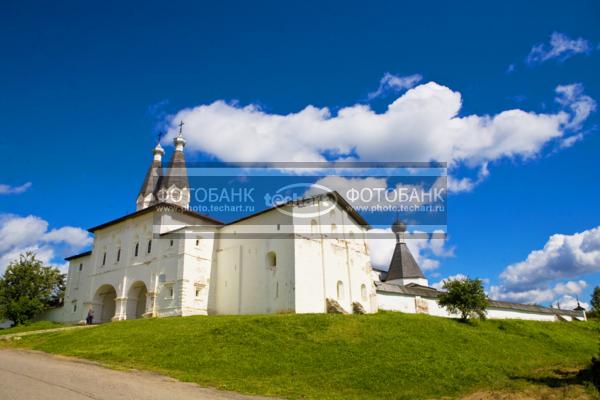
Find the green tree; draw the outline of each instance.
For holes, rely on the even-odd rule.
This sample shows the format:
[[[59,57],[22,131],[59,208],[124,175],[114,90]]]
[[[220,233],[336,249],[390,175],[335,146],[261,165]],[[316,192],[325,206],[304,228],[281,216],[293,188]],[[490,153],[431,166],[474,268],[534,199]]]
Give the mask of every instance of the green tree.
[[[594,289],[591,299],[591,304],[592,310],[599,314],[600,310],[600,286],[596,286]]]
[[[46,266],[31,251],[20,255],[19,259],[11,262],[0,280],[0,319],[5,318],[11,320],[16,325],[24,324],[32,320],[35,316],[53,306],[61,305],[63,299],[65,286],[65,276],[58,269]]]
[[[486,310],[489,303],[483,287],[481,279],[459,279],[447,280],[442,287],[445,291],[441,293],[438,299],[439,304],[447,309],[450,313],[459,313],[461,316],[461,320],[465,321],[470,317],[477,316],[485,320]]]

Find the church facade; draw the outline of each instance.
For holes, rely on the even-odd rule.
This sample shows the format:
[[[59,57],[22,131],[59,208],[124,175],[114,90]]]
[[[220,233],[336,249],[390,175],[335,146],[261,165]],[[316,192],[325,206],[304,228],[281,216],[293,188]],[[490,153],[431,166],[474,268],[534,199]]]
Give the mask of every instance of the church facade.
[[[94,310],[94,322],[103,322],[150,317],[232,314],[292,313],[357,312],[371,313],[384,310],[451,316],[437,304],[438,291],[430,286],[402,238],[405,228],[398,222],[392,227],[398,239],[389,270],[385,272],[372,269],[366,239],[369,224],[342,197],[333,192],[315,196],[308,201],[290,202],[229,223],[224,223],[189,210],[190,192],[184,157],[185,139],[180,135],[174,139],[175,151],[164,172],[162,159],[164,152],[159,143],[153,151],[153,159],[137,198],[135,212],[89,229],[94,236],[92,250],[66,258],[69,263],[64,305],[47,313],[44,318],[75,324],[85,319],[90,309]],[[580,311],[558,310],[544,307],[492,301],[487,314],[493,318],[516,318],[554,321],[586,318]],[[307,211],[314,217],[306,224]]]

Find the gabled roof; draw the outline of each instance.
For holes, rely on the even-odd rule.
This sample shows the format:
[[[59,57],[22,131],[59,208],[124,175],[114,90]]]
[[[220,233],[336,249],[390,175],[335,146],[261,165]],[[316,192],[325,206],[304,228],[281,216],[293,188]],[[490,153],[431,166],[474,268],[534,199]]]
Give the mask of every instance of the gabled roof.
[[[301,199],[293,200],[271,207],[253,214],[246,216],[225,224],[226,225],[232,225],[240,222],[271,211],[280,208],[290,205],[295,205],[315,199],[327,196],[327,197],[331,198],[355,220],[360,225],[367,229],[371,228],[370,224],[336,191],[331,191],[307,197]]]
[[[85,252],[84,252],[74,255],[64,258],[65,261],[68,261],[79,258],[91,255],[92,251],[87,251]]]
[[[398,279],[415,278],[426,278],[411,253],[405,242],[398,241],[396,244],[388,272],[386,276],[386,281],[390,281]]]
[[[93,232],[124,221],[156,210],[161,211],[170,210],[207,221],[214,224],[222,225],[223,223],[211,217],[198,213],[177,205],[169,203],[162,202],[153,205],[141,210],[126,215],[116,219],[94,227],[88,229],[89,232]]]

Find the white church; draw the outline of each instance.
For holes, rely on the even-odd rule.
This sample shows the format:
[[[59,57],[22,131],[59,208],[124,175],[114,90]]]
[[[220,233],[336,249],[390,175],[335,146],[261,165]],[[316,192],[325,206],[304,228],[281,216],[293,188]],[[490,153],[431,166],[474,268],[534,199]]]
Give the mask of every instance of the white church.
[[[43,318],[76,324],[86,318],[89,309],[94,310],[94,323],[150,317],[232,314],[356,312],[372,313],[383,310],[451,317],[436,301],[439,291],[431,287],[402,238],[405,228],[400,222],[393,225],[397,244],[387,272],[372,269],[366,237],[369,225],[341,196],[333,192],[312,197],[310,202],[291,201],[226,224],[189,210],[190,192],[184,157],[185,141],[181,134],[174,139],[175,148],[170,162],[163,172],[164,151],[159,144],[153,150],[153,159],[138,196],[135,212],[88,229],[94,236],[92,251],[68,257],[69,264],[64,305],[48,312]],[[550,321],[585,319],[583,310],[561,310],[533,305],[491,301],[487,313],[489,318],[518,318]],[[314,216],[307,225],[306,214]]]

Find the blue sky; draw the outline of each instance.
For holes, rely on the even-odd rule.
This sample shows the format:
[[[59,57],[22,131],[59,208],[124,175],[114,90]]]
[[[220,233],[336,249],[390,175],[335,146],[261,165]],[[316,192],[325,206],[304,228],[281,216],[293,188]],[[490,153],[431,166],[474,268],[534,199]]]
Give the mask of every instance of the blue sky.
[[[170,117],[189,116],[187,160],[222,159],[225,144],[238,156],[250,153],[231,135],[215,135],[211,124],[232,117],[243,131],[246,123],[264,124],[271,116],[282,116],[287,121],[310,105],[328,111],[334,120],[340,111],[362,105],[381,116],[395,100],[410,93],[445,103],[461,95],[456,118],[475,117],[481,122],[460,131],[457,142],[448,142],[461,151],[421,148],[414,156],[441,154],[455,160],[454,176],[474,180],[485,164],[489,173],[470,189],[449,196],[448,241],[442,247],[426,244],[415,250],[437,265],[426,272],[432,282],[461,273],[488,279],[498,297],[517,301],[570,302],[576,293],[587,302],[592,288],[600,282],[600,220],[596,162],[600,147],[598,112],[591,107],[600,97],[599,5],[594,2],[529,2],[465,3],[433,2],[427,4],[386,2],[367,7],[364,2],[304,2],[284,5],[280,2],[224,2],[219,4],[194,2],[63,2],[59,4],[6,1],[0,14],[0,124],[4,165],[0,183],[0,259],[4,264],[14,253],[26,248],[38,249],[49,261],[61,263],[61,257],[90,243],[75,227],[87,228],[133,211],[138,188],[148,165],[159,125],[169,126]],[[368,130],[345,139],[361,160],[390,158],[390,151],[419,141],[399,134],[386,137],[389,145],[370,146]],[[487,146],[477,146],[478,127],[486,126],[486,117],[519,108],[531,118],[514,118],[516,135],[502,137],[503,128],[490,125],[501,133]],[[312,146],[287,140],[291,154],[311,154]],[[553,234],[566,235],[555,238],[547,250],[508,271],[507,267],[525,261],[532,251],[543,249]],[[397,78],[371,100],[386,72]],[[553,126],[543,125],[538,116],[562,119]],[[402,87],[401,78],[417,74],[422,78]],[[320,130],[324,120],[310,117],[308,121]],[[222,100],[226,106],[219,115],[215,102]],[[399,162],[411,155],[398,150]],[[428,137],[439,148],[440,136]],[[260,113],[243,110],[252,104]],[[569,92],[556,93],[560,85]],[[584,113],[578,121],[575,110]],[[338,133],[325,130],[334,139]],[[320,148],[336,147],[326,142]],[[556,135],[544,136],[554,128]]]

